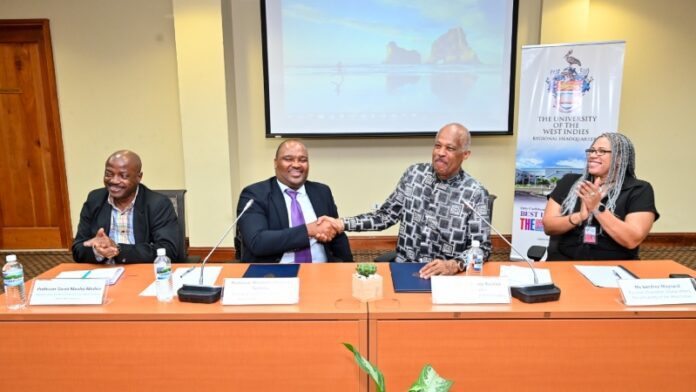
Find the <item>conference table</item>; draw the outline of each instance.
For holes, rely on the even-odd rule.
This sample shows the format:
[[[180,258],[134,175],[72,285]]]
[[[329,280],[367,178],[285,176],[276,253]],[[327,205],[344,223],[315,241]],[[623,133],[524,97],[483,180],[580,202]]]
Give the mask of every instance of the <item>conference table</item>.
[[[383,372],[391,390],[405,391],[425,363],[430,363],[440,375],[455,382],[454,390],[493,390],[616,391],[695,390],[696,374],[696,305],[627,307],[623,304],[619,288],[597,288],[575,269],[575,265],[623,265],[640,278],[667,278],[670,273],[686,273],[696,277],[694,271],[673,261],[598,262],[558,262],[536,263],[536,268],[549,268],[555,284],[562,290],[559,301],[529,304],[513,299],[510,304],[476,305],[433,305],[429,294],[395,294],[390,284],[385,284],[385,297],[369,306],[369,327],[370,360]],[[511,263],[484,263],[484,275],[498,276],[501,266]],[[378,272],[389,276],[388,265],[379,265]]]
[[[562,293],[559,301],[526,305],[513,298],[510,304],[482,305],[434,305],[428,293],[394,293],[388,264],[378,264],[378,271],[384,278],[384,298],[364,304],[351,297],[351,278],[355,263],[302,265],[300,269],[300,301],[297,305],[236,306],[216,304],[160,303],[153,297],[138,296],[153,280],[152,264],[129,265],[117,284],[109,287],[105,304],[98,306],[30,306],[20,311],[10,311],[1,305],[0,318],[2,384],[8,390],[15,387],[27,390],[162,390],[375,391],[374,386],[341,343],[351,343],[384,373],[388,391],[406,391],[427,362],[442,376],[455,382],[452,390],[692,390],[696,374],[696,304],[631,307],[623,305],[619,289],[595,287],[574,268],[575,263],[537,263],[537,268],[548,268]],[[625,262],[592,262],[592,265],[622,265],[641,278],[666,278],[671,272],[695,275],[694,271],[670,260]],[[225,278],[242,277],[246,264],[216,264],[222,267],[219,283]],[[51,279],[61,271],[91,268],[83,264],[65,263],[46,272],[37,279]],[[498,276],[500,266],[520,263],[485,263],[484,275]]]
[[[213,304],[183,303],[175,299],[169,303],[159,303],[155,297],[138,296],[154,279],[152,263],[127,265],[123,275],[116,284],[108,287],[106,302],[100,306],[28,306],[20,311],[8,311],[0,297],[0,335],[3,339],[0,350],[0,371],[3,390],[57,390],[244,391],[321,391],[329,388],[333,391],[367,391],[367,377],[357,368],[352,354],[341,343],[351,343],[362,352],[367,353],[367,305],[351,298],[351,276],[355,266],[348,264],[307,265],[300,268],[300,303],[295,305],[224,306],[219,302]],[[52,279],[61,271],[93,268],[93,265],[66,263],[47,271],[36,279]],[[240,264],[214,264],[223,267],[218,279],[241,277],[248,266]],[[175,263],[174,268],[189,267]],[[28,292],[33,282],[27,283]]]

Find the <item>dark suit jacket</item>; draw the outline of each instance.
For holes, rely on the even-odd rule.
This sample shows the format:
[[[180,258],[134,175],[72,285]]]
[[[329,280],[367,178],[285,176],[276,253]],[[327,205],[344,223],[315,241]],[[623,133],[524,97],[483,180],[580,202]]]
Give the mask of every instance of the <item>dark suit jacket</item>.
[[[244,262],[271,263],[280,261],[283,253],[308,247],[310,242],[306,225],[289,228],[288,212],[283,195],[275,177],[248,186],[241,192],[236,213],[240,214],[249,199],[253,199],[254,203],[239,221],[235,246],[241,253],[240,259]],[[309,198],[317,217],[325,215],[333,217],[338,217],[337,209],[330,188],[324,184],[308,181],[304,185]],[[353,259],[347,236],[343,233],[334,238],[331,242],[324,245],[328,261],[352,261]]]
[[[125,263],[152,262],[156,257],[156,248],[165,248],[168,257],[174,261],[179,261],[183,250],[178,249],[180,242],[180,233],[178,228],[177,217],[171,202],[167,197],[155,192],[141,184],[138,193],[134,206],[133,224],[135,245],[119,244],[121,249],[120,253],[116,258],[116,263]],[[77,262],[97,263],[95,256],[91,247],[86,247],[82,244],[95,236],[99,228],[103,228],[107,236],[110,230],[112,206],[108,202],[108,192],[105,187],[90,192],[87,199],[82,208],[77,233],[72,245],[73,259]]]

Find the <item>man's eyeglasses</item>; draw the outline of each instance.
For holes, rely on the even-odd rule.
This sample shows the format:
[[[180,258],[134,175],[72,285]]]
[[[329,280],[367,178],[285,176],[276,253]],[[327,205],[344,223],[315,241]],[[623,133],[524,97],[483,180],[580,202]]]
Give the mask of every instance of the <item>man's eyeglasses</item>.
[[[599,156],[603,156],[608,153],[609,153],[613,152],[610,150],[600,149],[588,148],[590,149],[586,149],[585,151],[587,155],[595,154]]]

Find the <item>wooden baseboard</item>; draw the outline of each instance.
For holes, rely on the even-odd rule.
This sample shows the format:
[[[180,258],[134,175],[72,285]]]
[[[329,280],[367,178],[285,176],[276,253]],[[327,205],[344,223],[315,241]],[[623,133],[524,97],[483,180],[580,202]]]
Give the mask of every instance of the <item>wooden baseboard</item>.
[[[655,233],[648,236],[641,246],[648,247],[657,247],[696,246],[696,233]],[[349,236],[350,247],[355,251],[386,250],[395,249],[397,240],[397,236]],[[218,248],[208,261],[215,262],[227,261],[235,259],[235,250],[232,246],[223,248]],[[208,247],[190,247],[188,253],[192,256],[199,256],[203,258],[209,253],[212,248]],[[494,250],[498,251],[509,252],[510,248],[503,240],[497,237],[493,237],[492,242]],[[503,236],[509,241],[511,241],[511,235],[508,234]]]
[[[235,248],[231,247],[218,247],[209,260],[211,262],[219,262],[235,260],[236,256]],[[210,251],[211,251],[212,247],[188,247],[188,256],[198,256],[202,259],[206,257]]]

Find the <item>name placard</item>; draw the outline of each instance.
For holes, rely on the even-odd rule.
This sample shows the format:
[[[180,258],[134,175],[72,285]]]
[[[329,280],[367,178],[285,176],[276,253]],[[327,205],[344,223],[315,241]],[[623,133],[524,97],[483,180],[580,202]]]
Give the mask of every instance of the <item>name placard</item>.
[[[53,279],[49,280],[35,280],[29,304],[32,305],[99,305],[103,303],[105,295],[107,279]]]
[[[622,279],[618,280],[619,287],[625,304],[631,306],[659,305],[692,304],[696,303],[696,288],[694,285],[694,279],[685,278],[673,279],[644,279],[626,280]]]
[[[509,281],[507,277],[483,277],[461,276],[431,276],[432,284],[432,300],[433,304],[481,304],[510,303],[511,299]]]
[[[299,301],[299,278],[226,278],[224,281],[224,288],[222,302],[223,305],[261,305],[284,304],[297,304]]]

